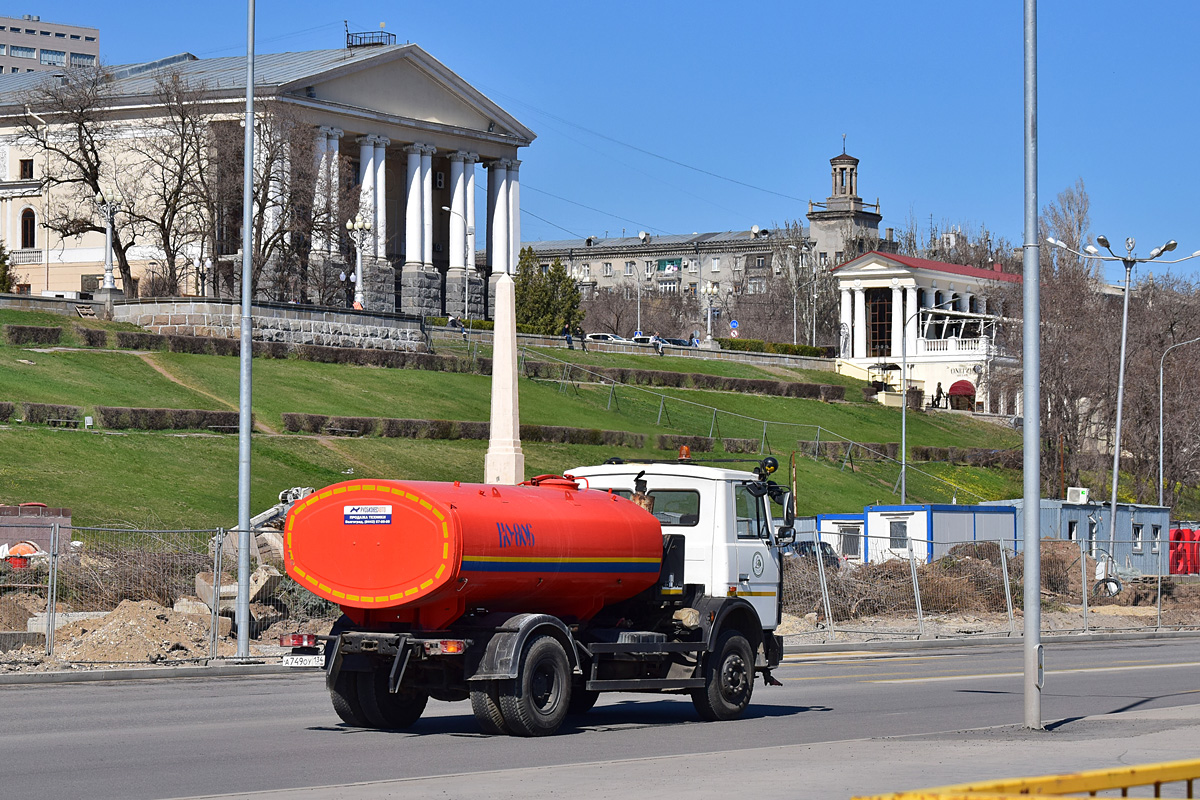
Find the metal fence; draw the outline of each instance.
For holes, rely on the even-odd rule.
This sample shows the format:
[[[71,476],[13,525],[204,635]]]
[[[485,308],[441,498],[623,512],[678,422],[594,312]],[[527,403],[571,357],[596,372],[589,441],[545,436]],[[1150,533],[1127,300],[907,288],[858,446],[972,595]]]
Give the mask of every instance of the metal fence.
[[[1012,541],[892,541],[887,537],[856,536],[852,547],[838,534],[808,532],[784,555],[783,633],[824,641],[893,638],[953,638],[1019,635],[1022,629],[1024,554],[1011,548]],[[1200,583],[1169,574],[1166,544],[1126,541],[1114,550],[1145,551],[1139,570],[1128,557],[1121,563],[1096,541],[1042,540],[1041,549],[1042,632],[1051,633],[1200,628]]]

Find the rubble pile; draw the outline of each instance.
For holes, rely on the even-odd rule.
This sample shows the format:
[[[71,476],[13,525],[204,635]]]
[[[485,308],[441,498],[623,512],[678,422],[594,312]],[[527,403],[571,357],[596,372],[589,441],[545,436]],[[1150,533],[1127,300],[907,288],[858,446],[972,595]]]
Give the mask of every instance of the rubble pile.
[[[133,662],[151,664],[206,659],[210,656],[209,616],[176,612],[149,600],[137,602],[126,600],[103,618],[72,623],[62,627],[56,633],[55,658],[63,661],[108,664]],[[233,655],[232,646],[226,643],[221,655]]]

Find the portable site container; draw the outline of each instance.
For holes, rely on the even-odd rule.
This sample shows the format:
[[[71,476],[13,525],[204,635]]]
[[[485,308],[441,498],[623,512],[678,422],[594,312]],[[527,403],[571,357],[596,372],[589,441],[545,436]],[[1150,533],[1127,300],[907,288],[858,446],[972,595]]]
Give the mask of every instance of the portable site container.
[[[864,550],[865,513],[834,513],[818,515],[816,519],[816,527],[820,534],[821,540],[830,543],[846,564],[862,563]]]
[[[910,541],[915,558],[923,562],[929,562],[942,557],[955,545],[967,542],[998,541],[1007,548],[1016,549],[1017,526],[1015,509],[1003,506],[930,504],[926,505],[905,505],[871,506],[864,509],[865,525],[863,552],[868,562],[877,563],[894,558],[907,558]]]
[[[1168,573],[1168,545],[1170,508],[1162,506],[1122,503],[1117,504],[1116,526],[1111,547],[1109,522],[1112,507],[1097,502],[1073,503],[1057,499],[1041,499],[1039,534],[1044,538],[1079,541],[1093,558],[1111,555],[1119,568],[1151,575]],[[1024,499],[985,501],[984,506],[1015,508],[1018,540],[1023,541]]]

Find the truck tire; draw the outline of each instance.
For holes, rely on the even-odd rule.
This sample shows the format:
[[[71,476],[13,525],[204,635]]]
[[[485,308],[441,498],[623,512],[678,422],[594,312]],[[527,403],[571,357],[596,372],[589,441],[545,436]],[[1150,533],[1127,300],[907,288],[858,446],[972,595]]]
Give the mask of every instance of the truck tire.
[[[473,713],[483,733],[491,735],[507,735],[509,731],[505,723],[499,700],[499,681],[491,681],[471,682],[470,698]]]
[[[571,692],[571,669],[565,650],[559,641],[550,635],[540,635],[531,639],[525,646],[517,679],[500,686],[500,706],[506,726],[512,734],[527,737],[550,735],[556,732],[567,715]]]
[[[425,693],[401,687],[393,694],[388,691],[388,671],[380,669],[370,673],[357,673],[358,694],[361,710],[370,727],[385,729],[403,729],[409,727],[419,719],[425,708],[429,698]]]
[[[599,692],[585,689],[582,683],[576,683],[572,688],[570,700],[568,706],[568,713],[572,715],[581,715],[586,713],[592,709],[598,700]]]
[[[358,673],[345,671],[340,671],[330,692],[333,707],[338,716],[348,725],[356,727],[370,727],[359,700]]]
[[[704,670],[705,688],[692,691],[693,704],[702,718],[707,721],[729,720],[740,716],[748,705],[753,691],[754,671],[753,653],[747,639],[737,630],[729,630],[720,635],[713,651],[708,654]]]

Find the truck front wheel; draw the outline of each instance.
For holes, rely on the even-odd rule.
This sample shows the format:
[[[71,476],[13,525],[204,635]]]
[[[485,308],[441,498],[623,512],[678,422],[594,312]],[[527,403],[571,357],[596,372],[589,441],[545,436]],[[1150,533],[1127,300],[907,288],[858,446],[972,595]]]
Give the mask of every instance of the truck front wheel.
[[[715,649],[707,657],[704,674],[706,682],[705,688],[693,691],[692,696],[693,703],[700,716],[707,721],[729,720],[740,716],[749,704],[753,688],[754,670],[753,654],[748,640],[739,631],[727,631],[718,638]]]
[[[526,645],[517,679],[501,685],[499,699],[504,720],[510,732],[520,736],[541,736],[554,734],[561,725],[568,711],[571,692],[571,669],[565,650],[558,640],[548,634],[535,637]]]

